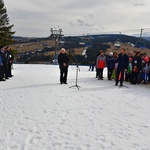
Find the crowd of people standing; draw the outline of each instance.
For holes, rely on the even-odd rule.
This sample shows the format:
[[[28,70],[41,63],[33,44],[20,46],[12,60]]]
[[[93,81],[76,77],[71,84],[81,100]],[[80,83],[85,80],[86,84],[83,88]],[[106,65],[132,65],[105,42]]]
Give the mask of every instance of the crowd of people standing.
[[[99,80],[103,80],[104,78],[103,74],[105,66],[107,69],[107,79],[110,80],[115,79],[115,86],[124,86],[122,82],[127,81],[134,85],[142,83],[142,84],[146,84],[150,82],[150,59],[147,55],[146,53],[142,53],[139,51],[135,52],[135,54],[131,53],[126,53],[126,50],[123,48],[121,48],[119,53],[115,52],[111,52],[110,51],[109,56],[106,56],[103,50],[100,50],[98,54],[97,53],[96,64],[96,76],[98,79]],[[66,55],[66,50],[63,48],[62,48],[59,55],[58,56],[58,60],[60,71],[60,84],[67,84],[67,78],[68,70],[69,58],[67,54]],[[89,71],[94,71],[94,62],[91,62],[90,65]]]
[[[12,73],[11,69],[12,71],[13,58],[13,54],[12,56],[11,49],[8,47],[2,47],[0,50],[0,81],[5,81],[10,78],[13,77]]]
[[[115,86],[118,86],[118,83],[120,83],[120,86],[123,86],[123,82],[126,81],[127,81],[134,85],[142,83],[142,84],[146,84],[150,82],[150,59],[147,55],[146,53],[142,53],[139,51],[135,52],[135,54],[131,53],[133,52],[127,54],[125,49],[123,48],[121,48],[119,54],[115,52],[110,52],[108,57],[107,58],[102,49],[97,56],[96,63],[96,78],[97,76],[98,80],[102,80],[104,79],[103,75],[103,71],[106,66],[107,68],[107,76],[108,80],[116,79],[115,80]]]
[[[104,80],[103,73],[105,66],[107,69],[107,79],[110,80],[115,79],[115,87],[116,85],[117,87],[120,82],[120,86],[123,86],[123,81],[127,81],[134,85],[137,84],[146,84],[150,82],[150,57],[148,57],[146,53],[142,53],[139,51],[135,52],[135,54],[131,53],[126,53],[126,49],[122,48],[121,47],[119,55],[117,52],[110,52],[108,56],[106,56],[103,50],[100,50],[98,54],[97,53],[96,64],[96,76],[98,80]],[[13,77],[12,72],[13,56],[9,47],[2,47],[0,50],[0,81],[5,81],[10,78]],[[69,57],[66,53],[66,49],[62,48],[60,53],[58,56],[58,60],[60,71],[60,84],[67,84],[67,77],[68,71]],[[90,67],[89,70],[94,71],[94,63],[92,62]]]

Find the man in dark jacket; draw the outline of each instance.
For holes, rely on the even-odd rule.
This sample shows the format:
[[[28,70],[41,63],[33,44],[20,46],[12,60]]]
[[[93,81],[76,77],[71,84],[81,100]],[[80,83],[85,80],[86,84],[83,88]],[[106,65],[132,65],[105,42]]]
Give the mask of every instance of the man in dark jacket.
[[[1,54],[1,55],[3,62],[3,69],[4,77],[5,79],[9,79],[8,76],[8,55],[5,47],[3,47],[0,52]]]
[[[123,47],[121,50],[121,52],[118,56],[117,61],[118,65],[116,75],[116,82],[115,86],[116,86],[118,85],[118,81],[120,81],[120,86],[123,86],[124,76],[124,72],[127,71],[129,62],[129,59],[127,55],[126,56],[126,51]]]
[[[67,80],[68,68],[69,58],[67,54],[66,55],[66,50],[63,48],[62,47],[60,54],[58,56],[58,60],[60,71],[60,84],[64,84],[62,83],[67,84]]]
[[[8,63],[8,77],[12,77],[13,76],[11,71],[13,62],[13,56],[11,52],[11,49],[8,47],[6,47],[7,57],[8,55],[7,59]]]

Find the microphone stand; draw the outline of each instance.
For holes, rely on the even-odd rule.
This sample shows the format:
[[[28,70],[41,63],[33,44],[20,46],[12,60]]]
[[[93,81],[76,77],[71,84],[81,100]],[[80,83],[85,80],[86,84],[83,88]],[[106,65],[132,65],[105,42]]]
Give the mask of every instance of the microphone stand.
[[[72,86],[71,86],[68,88],[77,87],[79,91],[80,87],[81,88],[78,84],[78,73],[80,70],[79,66],[78,66],[76,58],[74,54],[73,54],[76,64],[76,84]]]

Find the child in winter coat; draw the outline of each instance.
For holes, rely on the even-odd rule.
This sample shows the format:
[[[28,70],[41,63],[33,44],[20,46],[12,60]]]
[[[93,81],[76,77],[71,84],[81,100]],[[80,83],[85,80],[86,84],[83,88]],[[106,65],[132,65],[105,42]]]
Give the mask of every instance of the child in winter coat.
[[[103,71],[106,65],[106,56],[105,56],[103,51],[102,50],[97,58],[96,65],[98,73],[98,80],[103,80]]]
[[[138,50],[138,53],[137,51],[134,57],[133,56],[132,65],[132,77],[131,84],[139,84],[141,81],[140,77],[141,75],[142,61],[141,54]]]
[[[115,52],[113,52],[114,66],[113,73],[112,71],[111,79],[115,79],[116,77],[116,72],[118,64],[116,61],[118,56],[119,55]]]
[[[133,66],[132,71],[132,75],[131,84],[135,84],[134,85],[138,83],[138,80],[139,70],[137,66]]]
[[[142,77],[142,83],[144,84],[148,83],[149,77],[150,66],[149,59],[150,58],[146,57],[145,57],[144,61],[145,59],[145,64],[143,64]]]
[[[132,58],[130,56],[129,60],[128,69],[125,76],[125,81],[127,81],[131,82],[132,72]]]

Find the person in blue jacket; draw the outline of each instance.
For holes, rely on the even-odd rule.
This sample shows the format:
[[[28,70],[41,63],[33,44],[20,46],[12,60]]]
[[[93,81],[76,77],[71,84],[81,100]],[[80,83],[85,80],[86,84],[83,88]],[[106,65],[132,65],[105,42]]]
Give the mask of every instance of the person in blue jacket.
[[[4,78],[3,67],[3,60],[0,52],[0,81],[4,81],[6,80],[2,78]]]
[[[110,52],[110,53],[107,59],[107,76],[108,80],[111,80],[112,73],[115,66],[115,60],[113,56],[113,52]]]
[[[0,56],[0,66],[4,65],[3,64],[3,63],[1,55]]]
[[[116,82],[115,86],[117,86],[119,81],[120,81],[120,86],[123,86],[124,76],[125,71],[127,71],[129,62],[128,54],[127,56],[126,51],[124,48],[121,48],[121,52],[118,56],[117,60],[116,60],[118,64],[116,75]]]

